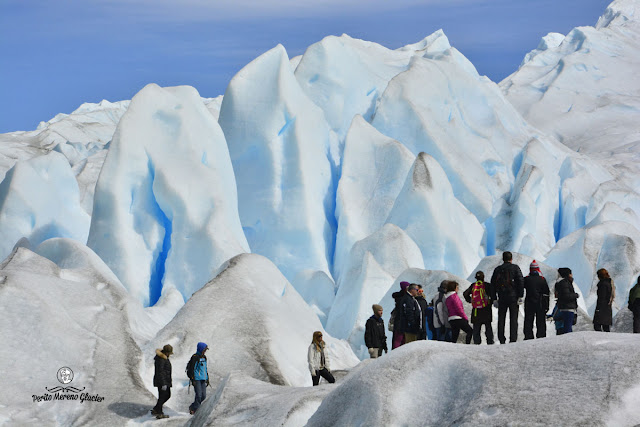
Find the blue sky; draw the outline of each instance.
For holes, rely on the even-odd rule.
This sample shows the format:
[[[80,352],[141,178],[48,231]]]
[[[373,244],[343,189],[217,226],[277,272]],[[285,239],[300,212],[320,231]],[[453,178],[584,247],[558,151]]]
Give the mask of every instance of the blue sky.
[[[283,44],[291,57],[302,54],[307,47],[328,35],[346,34],[394,48],[415,42],[442,28],[452,44],[473,62],[479,72],[498,82],[516,70],[525,54],[536,47],[541,37],[552,31],[565,34],[576,26],[594,25],[610,1],[592,0],[291,0],[0,0],[0,133],[35,129],[39,122],[48,120],[58,113],[69,113],[85,102],[114,101],[129,99],[151,81],[162,86],[192,85],[206,98],[222,94],[233,75],[254,58],[279,43]]]

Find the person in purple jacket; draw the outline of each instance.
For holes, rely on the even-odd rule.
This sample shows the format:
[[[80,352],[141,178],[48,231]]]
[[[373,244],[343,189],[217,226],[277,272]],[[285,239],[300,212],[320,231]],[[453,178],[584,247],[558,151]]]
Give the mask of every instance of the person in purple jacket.
[[[459,290],[459,284],[454,281],[449,281],[446,286],[445,302],[449,315],[448,320],[451,326],[452,332],[452,342],[456,344],[461,329],[466,333],[466,344],[470,344],[471,342],[473,330],[469,324],[468,319],[464,311],[462,302],[457,293]]]

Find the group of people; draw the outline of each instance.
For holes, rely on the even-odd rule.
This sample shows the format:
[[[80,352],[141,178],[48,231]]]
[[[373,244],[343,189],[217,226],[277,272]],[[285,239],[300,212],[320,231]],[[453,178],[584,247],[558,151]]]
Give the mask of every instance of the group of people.
[[[157,348],[154,360],[155,373],[153,380],[153,385],[158,388],[158,398],[157,403],[151,410],[151,414],[159,419],[169,418],[163,411],[163,405],[171,398],[172,378],[172,366],[170,361],[170,357],[173,353],[173,348],[170,344],[166,344],[161,350]],[[188,377],[191,385],[193,385],[195,393],[195,399],[189,408],[189,412],[192,416],[196,412],[206,397],[206,388],[210,385],[207,364],[207,358],[205,354],[208,349],[207,343],[199,342],[194,353],[187,364],[186,371]]]
[[[461,330],[466,333],[466,343],[481,344],[481,326],[485,326],[486,344],[494,344],[494,335],[492,327],[493,307],[498,308],[498,339],[501,344],[506,343],[505,323],[508,312],[510,321],[509,342],[517,341],[519,305],[524,304],[524,340],[534,339],[533,325],[536,325],[536,338],[546,337],[546,319],[554,320],[557,335],[571,332],[576,320],[579,295],[574,291],[572,270],[564,267],[557,270],[561,280],[555,284],[556,305],[549,315],[550,288],[535,259],[529,266],[529,274],[524,278],[519,267],[512,263],[512,253],[503,252],[503,263],[494,270],[490,282],[486,282],[484,271],[475,272],[475,281],[462,294],[464,299],[472,305],[471,326],[459,295],[459,283],[447,279],[440,284],[437,295],[428,303],[421,285],[404,281],[400,283],[401,290],[392,294],[395,301],[388,328],[393,332],[392,350],[412,341],[430,339],[456,343]],[[170,357],[173,353],[173,347],[168,344],[156,351],[153,385],[158,388],[158,401],[150,413],[158,418],[167,418],[163,411],[163,405],[171,397],[172,373]],[[596,309],[593,320],[594,330],[608,332],[612,323],[612,304],[615,298],[615,285],[606,269],[602,268],[597,271],[598,280]],[[206,397],[206,388],[210,385],[205,354],[209,346],[200,341],[185,370],[195,391],[195,399],[189,408],[190,414],[194,414]],[[331,384],[336,380],[331,372],[322,331],[315,331],[308,349],[308,365],[313,385],[318,385],[321,377]],[[373,315],[366,321],[364,339],[370,358],[377,358],[388,351],[382,305],[373,304]],[[628,308],[633,314],[633,333],[640,333],[640,276],[630,292]]]
[[[536,339],[546,337],[546,320],[554,321],[557,335],[571,333],[576,323],[579,293],[575,293],[572,270],[566,267],[557,269],[560,279],[555,285],[556,304],[551,313],[547,314],[550,307],[550,288],[535,259],[529,266],[529,274],[525,277],[517,264],[513,264],[512,252],[503,252],[503,263],[494,269],[490,282],[485,282],[485,274],[481,271],[476,272],[475,281],[462,294],[463,298],[472,305],[471,326],[459,295],[459,283],[447,279],[440,284],[437,295],[428,304],[424,296],[421,285],[401,281],[399,291],[392,294],[396,305],[392,312],[388,329],[393,332],[392,349],[416,340],[429,339],[456,343],[461,330],[466,333],[466,343],[481,344],[481,329],[484,325],[487,344],[494,344],[493,319],[493,306],[498,310],[498,339],[501,344],[506,344],[505,324],[508,313],[509,318],[509,342],[517,342],[519,306],[524,305],[524,340],[534,339],[534,323]],[[612,324],[612,305],[615,298],[615,285],[607,270],[602,268],[597,271],[597,300],[593,322],[595,331],[609,332]],[[382,317],[383,309],[378,304],[372,306],[374,314],[366,321],[364,339],[371,358],[379,357],[387,349],[385,327]],[[630,291],[628,308],[634,313],[633,333],[640,333],[640,276],[637,283]]]

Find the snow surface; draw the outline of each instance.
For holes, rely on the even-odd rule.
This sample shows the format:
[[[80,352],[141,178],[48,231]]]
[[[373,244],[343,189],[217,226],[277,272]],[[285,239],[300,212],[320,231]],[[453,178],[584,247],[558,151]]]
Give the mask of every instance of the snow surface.
[[[453,425],[467,426],[478,425],[601,425],[632,426],[637,424],[640,414],[636,403],[639,397],[640,372],[636,369],[640,362],[640,342],[632,335],[583,332],[504,346],[470,346],[428,341],[420,341],[409,344],[353,372],[343,380],[342,384],[326,396],[316,413],[309,419],[308,426],[346,425],[355,426],[371,425],[410,426]]]
[[[314,330],[324,330],[313,309],[309,307],[271,261],[258,254],[243,254],[229,260],[219,275],[192,296],[172,320],[146,345],[146,354],[168,343],[174,347],[174,358],[176,366],[185,366],[196,348],[197,342],[206,342],[210,348],[208,354],[210,381],[217,386],[226,375],[234,371],[241,371],[254,378],[280,385],[305,386],[312,385],[307,362],[307,352]],[[342,369],[354,366],[358,361],[347,344],[332,338],[325,333],[332,369]],[[174,382],[186,389],[189,383],[182,368],[174,371]],[[149,364],[143,369],[144,377],[150,380],[153,375],[153,365]],[[177,385],[177,393],[182,387]]]

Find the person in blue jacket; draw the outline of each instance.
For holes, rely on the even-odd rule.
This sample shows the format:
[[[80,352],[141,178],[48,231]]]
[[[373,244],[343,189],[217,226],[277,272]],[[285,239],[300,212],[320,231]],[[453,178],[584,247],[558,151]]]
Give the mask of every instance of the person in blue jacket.
[[[197,345],[197,352],[192,357],[190,363],[193,363],[193,375],[190,379],[194,386],[195,394],[195,399],[189,408],[189,412],[193,415],[199,408],[201,404],[206,398],[206,387],[209,386],[209,377],[207,369],[207,359],[205,354],[208,349],[207,343],[199,342]]]

